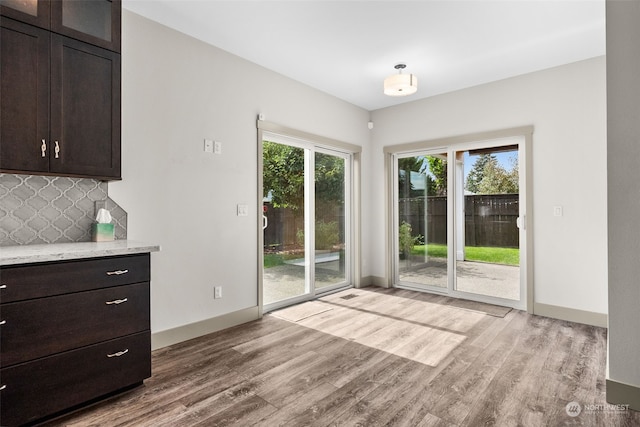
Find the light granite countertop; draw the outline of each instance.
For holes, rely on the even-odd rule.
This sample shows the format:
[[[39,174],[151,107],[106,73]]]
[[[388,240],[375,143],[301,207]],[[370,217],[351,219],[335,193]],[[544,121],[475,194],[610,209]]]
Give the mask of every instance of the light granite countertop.
[[[147,243],[127,240],[117,240],[109,242],[87,242],[31,245],[9,246],[0,247],[0,266],[66,260],[122,255],[151,252],[158,252],[161,246]]]

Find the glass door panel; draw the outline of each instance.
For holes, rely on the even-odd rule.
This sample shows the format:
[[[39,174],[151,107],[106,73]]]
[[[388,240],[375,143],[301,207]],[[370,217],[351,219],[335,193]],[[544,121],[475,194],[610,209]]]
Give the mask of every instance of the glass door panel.
[[[263,224],[264,240],[263,253],[264,257],[263,274],[263,305],[268,305],[302,296],[310,293],[307,277],[309,275],[307,242],[305,242],[308,189],[305,181],[309,168],[309,149],[268,141],[263,141]]]
[[[111,41],[112,37],[111,33],[112,27],[112,5],[111,1],[103,0],[76,0],[62,3],[62,26],[93,36],[106,41]]]
[[[456,175],[458,179],[456,183],[456,273],[455,290],[478,295],[517,301],[521,300],[520,271],[520,231],[517,223],[520,215],[519,167],[518,144],[498,147],[479,148],[456,152]]]
[[[0,14],[40,28],[49,29],[51,28],[50,21],[50,2],[35,0],[0,0]]]
[[[396,232],[397,240],[397,266],[399,283],[411,286],[446,290],[448,286],[448,248],[447,235],[448,231],[447,160],[447,153],[432,153],[396,158],[397,210]]]
[[[4,7],[8,7],[29,15],[34,16],[38,16],[38,0],[0,0],[0,6]]]
[[[315,287],[317,291],[327,290],[347,283],[347,270],[348,264],[346,259],[347,249],[347,220],[348,216],[346,210],[348,206],[346,178],[347,158],[321,152],[315,152],[315,159]]]

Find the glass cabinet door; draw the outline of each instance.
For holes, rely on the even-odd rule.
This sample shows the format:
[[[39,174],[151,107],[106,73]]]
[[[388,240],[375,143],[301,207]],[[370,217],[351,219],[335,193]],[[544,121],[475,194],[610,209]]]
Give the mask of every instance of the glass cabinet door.
[[[31,25],[46,29],[50,28],[50,0],[0,0],[0,14]]]
[[[57,1],[45,0],[0,0],[0,14],[22,22],[42,28],[97,46],[120,53],[121,37],[121,0],[61,0]]]
[[[120,0],[73,0],[73,1],[52,2],[52,31],[101,47],[114,51],[119,52],[120,48],[121,4]]]

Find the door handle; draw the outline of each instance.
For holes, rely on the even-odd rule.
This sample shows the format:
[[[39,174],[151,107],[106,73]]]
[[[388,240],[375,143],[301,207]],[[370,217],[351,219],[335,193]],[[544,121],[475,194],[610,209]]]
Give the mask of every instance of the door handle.
[[[268,220],[266,216],[264,214],[263,217],[263,230],[267,228],[268,224]]]
[[[55,146],[54,151],[56,160],[58,157],[59,159],[60,148],[59,143],[56,139],[55,144]]]
[[[42,156],[43,158],[46,157],[46,151],[47,147],[45,139],[42,139],[42,143],[41,148]]]

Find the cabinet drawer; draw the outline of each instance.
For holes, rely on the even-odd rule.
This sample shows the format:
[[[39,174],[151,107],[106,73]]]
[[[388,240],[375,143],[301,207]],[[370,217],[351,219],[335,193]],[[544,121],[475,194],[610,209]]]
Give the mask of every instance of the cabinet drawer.
[[[0,313],[3,323],[0,327],[0,364],[4,367],[102,341],[150,329],[149,283],[140,283],[52,297],[48,298],[3,304]]]
[[[0,273],[1,284],[5,287],[0,289],[0,303],[5,303],[42,297],[101,288],[150,281],[150,257],[149,253],[135,255],[56,262],[3,267]]]
[[[141,333],[26,363],[2,369],[0,375],[4,388],[0,393],[0,417],[4,426],[13,426],[36,420],[128,386],[136,384],[151,376],[150,341],[150,332]]]

